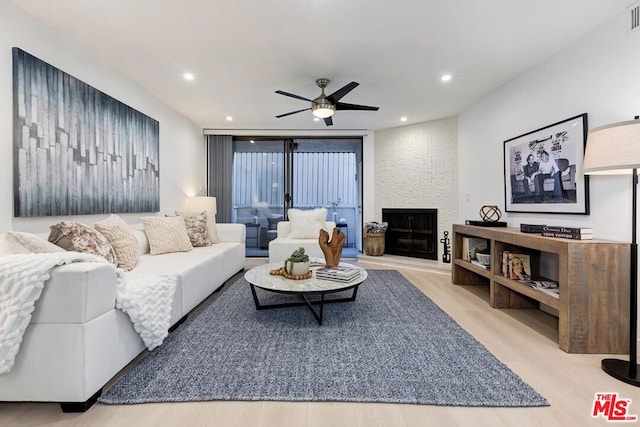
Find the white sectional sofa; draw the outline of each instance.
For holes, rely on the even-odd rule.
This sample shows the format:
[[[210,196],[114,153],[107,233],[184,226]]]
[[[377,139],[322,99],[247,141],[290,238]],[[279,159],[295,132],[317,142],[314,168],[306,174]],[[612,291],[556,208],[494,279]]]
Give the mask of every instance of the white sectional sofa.
[[[104,385],[146,348],[127,315],[115,307],[116,295],[116,271],[110,264],[81,262],[64,265],[54,268],[38,302],[11,372],[0,376],[0,401],[39,401],[60,402],[64,411],[73,412],[86,410],[96,401]],[[216,224],[219,242],[211,246],[195,248],[191,251],[154,255],[149,255],[149,244],[143,231],[135,230],[142,255],[137,266],[127,274],[177,274],[178,283],[172,309],[171,324],[175,327],[199,303],[245,267],[245,226],[240,224]]]
[[[318,237],[301,239],[288,237],[291,232],[291,226],[289,221],[280,221],[277,225],[277,238],[269,242],[269,262],[278,262],[286,260],[292,253],[295,250],[301,247],[305,247],[305,253],[310,257],[319,258],[323,259],[324,255],[321,249],[318,241]],[[336,225],[334,221],[327,221],[323,228],[331,235]]]

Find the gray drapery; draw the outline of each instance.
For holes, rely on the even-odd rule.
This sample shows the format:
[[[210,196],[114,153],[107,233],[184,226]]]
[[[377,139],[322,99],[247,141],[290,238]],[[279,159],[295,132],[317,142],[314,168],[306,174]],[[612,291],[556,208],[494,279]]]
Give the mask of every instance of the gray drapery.
[[[216,198],[217,209],[216,222],[221,223],[230,223],[232,219],[232,181],[233,147],[233,138],[229,135],[207,135],[208,171],[208,195]]]

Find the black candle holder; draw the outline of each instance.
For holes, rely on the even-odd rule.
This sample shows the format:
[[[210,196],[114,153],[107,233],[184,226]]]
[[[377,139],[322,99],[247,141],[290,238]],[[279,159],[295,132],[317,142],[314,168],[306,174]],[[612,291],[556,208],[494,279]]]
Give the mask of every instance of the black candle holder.
[[[445,263],[451,263],[450,242],[449,236],[449,232],[448,231],[444,231],[444,238],[439,240],[442,244],[443,242],[443,250],[442,261]]]

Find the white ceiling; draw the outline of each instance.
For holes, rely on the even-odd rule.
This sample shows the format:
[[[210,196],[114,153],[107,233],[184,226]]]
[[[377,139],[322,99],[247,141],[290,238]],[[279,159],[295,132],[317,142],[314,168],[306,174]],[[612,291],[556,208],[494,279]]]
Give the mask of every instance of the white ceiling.
[[[314,80],[320,76],[332,79],[327,94],[352,81],[361,83],[341,102],[379,106],[379,112],[337,111],[332,129],[380,129],[402,125],[399,119],[404,115],[412,123],[453,116],[463,111],[484,96],[575,41],[602,23],[624,11],[630,0],[253,0],[12,0],[20,7],[59,31],[70,36],[92,53],[204,128],[228,129],[325,129],[324,122],[314,122],[310,111],[278,119],[274,115],[309,107],[307,102],[275,94],[278,89],[312,99],[321,93]],[[453,74],[452,82],[444,84],[439,79],[444,72]],[[186,82],[182,76],[187,70],[196,76],[193,82]],[[232,122],[225,121],[228,114],[234,118]]]

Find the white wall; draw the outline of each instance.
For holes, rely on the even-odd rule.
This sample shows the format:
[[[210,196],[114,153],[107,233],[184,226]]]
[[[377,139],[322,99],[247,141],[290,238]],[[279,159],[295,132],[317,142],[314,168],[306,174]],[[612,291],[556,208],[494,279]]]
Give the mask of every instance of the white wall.
[[[504,208],[503,142],[508,139],[582,113],[588,113],[588,127],[592,128],[614,122],[629,120],[640,113],[640,33],[628,37],[625,30],[625,14],[620,14],[578,42],[493,93],[459,116],[459,159],[460,181],[459,220],[478,219],[478,209],[485,204],[496,204]],[[555,225],[588,225],[594,228],[595,237],[615,240],[630,241],[631,217],[631,182],[629,177],[597,177],[590,177],[590,215],[565,215],[508,213],[503,216],[510,226],[518,227],[520,223],[543,223]]]
[[[503,155],[503,141],[508,139],[584,112],[588,113],[588,127],[592,128],[615,122],[629,120],[640,113],[640,30],[628,37],[625,30],[625,14],[620,14],[572,46],[496,91],[459,116],[459,134],[460,206],[459,221],[478,217],[477,212],[482,204],[495,204],[504,207]],[[521,223],[560,225],[586,225],[594,227],[594,237],[622,241],[631,241],[631,178],[622,176],[592,176],[590,180],[590,215],[504,214],[509,226],[517,227]]]
[[[113,69],[103,64],[74,42],[47,28],[6,0],[0,0],[0,96],[2,100],[0,104],[0,231],[10,229],[46,232],[48,226],[62,219],[83,221],[91,225],[106,215],[68,217],[13,218],[13,126],[12,47],[18,47],[85,82],[160,122],[160,212],[170,212],[183,207],[187,192],[194,194],[205,181],[205,148],[201,129],[188,119],[176,112]],[[141,215],[124,215],[128,222],[132,222]]]
[[[451,233],[452,225],[458,219],[458,171],[457,124],[456,118],[445,119],[376,131],[374,135],[374,195],[373,214],[366,217],[381,221],[381,208],[438,208],[438,241],[442,236],[444,231]],[[442,245],[438,245],[439,261],[442,254]]]

